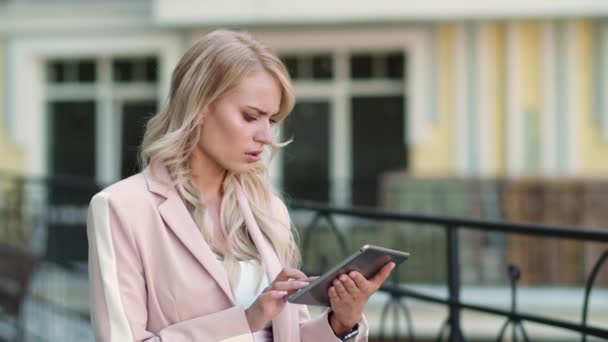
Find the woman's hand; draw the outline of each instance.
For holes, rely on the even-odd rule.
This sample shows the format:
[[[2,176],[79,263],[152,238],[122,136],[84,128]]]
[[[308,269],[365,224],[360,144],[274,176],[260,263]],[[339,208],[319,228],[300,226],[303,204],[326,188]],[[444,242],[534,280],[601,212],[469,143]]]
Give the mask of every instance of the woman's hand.
[[[361,273],[354,271],[348,274],[344,274],[337,278],[330,287],[328,292],[332,310],[329,317],[330,324],[335,334],[340,335],[346,332],[356,325],[361,320],[364,307],[370,297],[382,284],[390,275],[395,266],[395,262],[390,262],[385,265],[368,281]]]
[[[251,331],[255,332],[264,328],[267,324],[271,320],[282,311],[286,304],[287,298],[298,290],[308,285],[315,277],[308,278],[303,272],[296,269],[290,268],[284,268],[267,288],[266,287],[253,304],[249,308],[245,310],[246,317]]]

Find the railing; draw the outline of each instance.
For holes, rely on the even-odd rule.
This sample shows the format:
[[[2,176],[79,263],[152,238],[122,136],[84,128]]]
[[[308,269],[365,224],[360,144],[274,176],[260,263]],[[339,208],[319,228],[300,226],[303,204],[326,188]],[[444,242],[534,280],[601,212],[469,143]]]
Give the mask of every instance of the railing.
[[[447,307],[447,316],[435,335],[436,340],[464,341],[469,333],[462,325],[462,312],[471,311],[503,318],[504,322],[496,332],[495,339],[500,342],[510,330],[513,341],[534,339],[524,324],[535,323],[577,333],[583,342],[589,337],[608,339],[608,323],[590,323],[591,293],[599,288],[608,289],[608,271],[605,265],[608,254],[608,230],[511,223],[494,221],[447,218],[434,215],[412,215],[386,212],[364,208],[337,208],[310,202],[293,202],[290,206],[293,219],[299,229],[304,268],[310,273],[319,273],[365,243],[373,243],[409,251],[413,255],[405,265],[395,270],[391,280],[380,290],[390,298],[383,304],[379,313],[377,336],[382,340],[407,338],[410,342],[419,337],[412,322],[417,318],[410,309],[412,301],[433,303]],[[85,180],[61,179],[28,179],[4,176],[0,178],[0,235],[2,239],[25,243],[37,251],[47,253],[46,270],[50,277],[38,282],[31,295],[28,320],[25,325],[30,336],[40,335],[40,329],[44,329],[45,340],[91,340],[86,324],[86,298],[74,299],[78,292],[86,294],[86,272],[80,265],[86,261],[86,234],[84,228],[88,199],[100,188]],[[517,301],[523,285],[548,284],[581,288],[580,315],[576,321],[529,313],[520,308],[526,303]],[[487,285],[508,285],[511,291],[509,307],[486,305],[463,300],[461,294],[463,287],[472,283]],[[410,285],[416,283],[446,285],[447,295],[430,294]],[[539,247],[540,252],[527,259],[521,257],[521,250],[513,250],[512,242]],[[526,260],[536,263],[543,253],[553,253],[553,249],[560,250],[560,254],[552,254],[547,260],[541,259],[541,265],[552,272],[539,272],[526,266]],[[554,270],[554,260],[558,262],[576,261],[565,278]],[[52,329],[79,333],[77,338],[50,338]],[[72,322],[69,329],[55,328],[65,326],[50,321],[60,316],[68,317]],[[44,328],[38,328],[37,316],[49,321]],[[485,258],[490,267],[474,266],[478,260]],[[489,278],[486,273],[488,269],[504,270]],[[48,280],[57,276],[57,286],[51,289]],[[468,255],[485,247],[484,254]],[[585,274],[571,278],[570,273]]]
[[[401,299],[408,298],[445,305],[449,308],[448,315],[435,340],[440,341],[445,337],[449,341],[466,341],[461,325],[461,311],[465,309],[503,317],[505,321],[500,330],[496,332],[496,341],[501,341],[508,327],[512,326],[512,339],[517,342],[520,334],[522,341],[531,341],[522,322],[531,322],[572,331],[581,334],[581,341],[586,341],[588,336],[608,339],[608,324],[602,327],[587,324],[590,295],[600,271],[608,258],[608,231],[596,229],[585,229],[577,227],[563,227],[437,217],[384,212],[367,208],[337,208],[310,202],[295,202],[290,205],[293,212],[303,211],[315,213],[313,217],[302,231],[302,249],[304,253],[304,265],[311,264],[323,265],[320,269],[327,269],[327,257],[318,249],[319,244],[311,244],[312,238],[322,227],[333,234],[337,241],[342,256],[349,254],[347,234],[337,224],[338,219],[361,219],[386,222],[406,222],[418,225],[421,230],[426,229],[443,230],[445,237],[448,297],[444,297],[429,295],[401,285],[400,273],[396,273],[390,283],[383,286],[381,291],[391,294],[382,311],[380,337],[383,341],[387,335],[386,327],[387,315],[390,309],[403,311],[403,322],[399,322],[399,315],[393,313],[393,327],[407,325],[409,340],[414,342],[412,315],[406,303]],[[584,283],[584,296],[581,305],[581,314],[580,323],[575,323],[546,316],[523,313],[517,310],[517,298],[518,282],[521,278],[521,269],[516,265],[511,265],[507,268],[511,291],[511,306],[508,310],[461,301],[461,250],[459,240],[459,232],[466,229],[487,232],[499,232],[505,234],[516,234],[548,238],[600,242],[605,249],[600,253]],[[414,252],[410,258],[414,259],[418,257]],[[393,340],[400,336],[395,331]],[[316,256],[316,262],[310,256]]]

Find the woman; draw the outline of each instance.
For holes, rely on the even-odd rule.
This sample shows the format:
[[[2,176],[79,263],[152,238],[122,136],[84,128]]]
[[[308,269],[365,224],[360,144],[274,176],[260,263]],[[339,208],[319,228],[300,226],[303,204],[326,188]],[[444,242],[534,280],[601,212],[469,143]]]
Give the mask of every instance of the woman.
[[[144,171],[109,187],[93,197],[90,207],[88,225],[92,323],[98,341],[312,341],[367,341],[367,327],[361,311],[369,297],[389,275],[394,265],[388,263],[371,281],[356,272],[338,278],[329,290],[332,308],[321,317],[310,319],[305,306],[287,303],[286,298],[312,280],[297,269],[299,254],[291,232],[288,213],[284,204],[273,192],[266,176],[265,154],[283,145],[273,143],[273,126],[285,118],[294,106],[294,94],[287,71],[278,58],[263,45],[247,34],[229,31],[216,31],[207,35],[186,52],[173,72],[168,105],[148,122],[142,146],[141,157]]]

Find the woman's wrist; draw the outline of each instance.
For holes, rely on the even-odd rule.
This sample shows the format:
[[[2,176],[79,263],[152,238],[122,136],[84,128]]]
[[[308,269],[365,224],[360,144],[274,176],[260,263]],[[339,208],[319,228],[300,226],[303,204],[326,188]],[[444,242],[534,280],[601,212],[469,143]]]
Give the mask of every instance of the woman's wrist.
[[[253,307],[253,306],[246,309],[245,310],[245,315],[251,332],[256,332],[260,330],[265,326],[265,321],[264,323],[262,318],[261,320],[262,315],[261,314],[256,312],[255,307]]]
[[[333,311],[330,311],[328,317],[329,323],[332,330],[336,336],[342,335],[351,330],[352,330],[355,325],[357,325],[358,321],[357,321],[350,323],[344,323],[337,319]]]

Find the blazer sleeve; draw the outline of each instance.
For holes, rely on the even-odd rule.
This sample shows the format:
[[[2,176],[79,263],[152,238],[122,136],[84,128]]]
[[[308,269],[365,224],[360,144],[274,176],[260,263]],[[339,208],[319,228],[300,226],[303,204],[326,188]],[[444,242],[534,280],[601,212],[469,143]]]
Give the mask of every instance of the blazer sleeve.
[[[326,311],[318,317],[311,319],[309,312],[306,305],[294,305],[297,306],[300,330],[300,334],[302,342],[340,342],[341,340],[336,337],[329,323],[328,315],[331,310]],[[291,229],[291,223],[288,210],[283,202],[278,197],[274,197],[272,205],[273,211],[281,225]],[[358,327],[359,333],[355,336],[349,339],[350,342],[368,342],[369,328],[365,316],[363,316]]]
[[[253,342],[253,337],[248,325],[243,307],[237,306],[211,314],[176,323],[156,332],[149,331],[147,327],[147,297],[144,273],[136,242],[127,221],[128,213],[121,213],[119,205],[113,204],[108,192],[101,192],[93,197],[90,204],[87,225],[87,233],[89,245],[89,269],[91,317],[92,325],[97,341],[110,342],[141,341],[169,341],[173,342],[192,341],[210,341]]]

